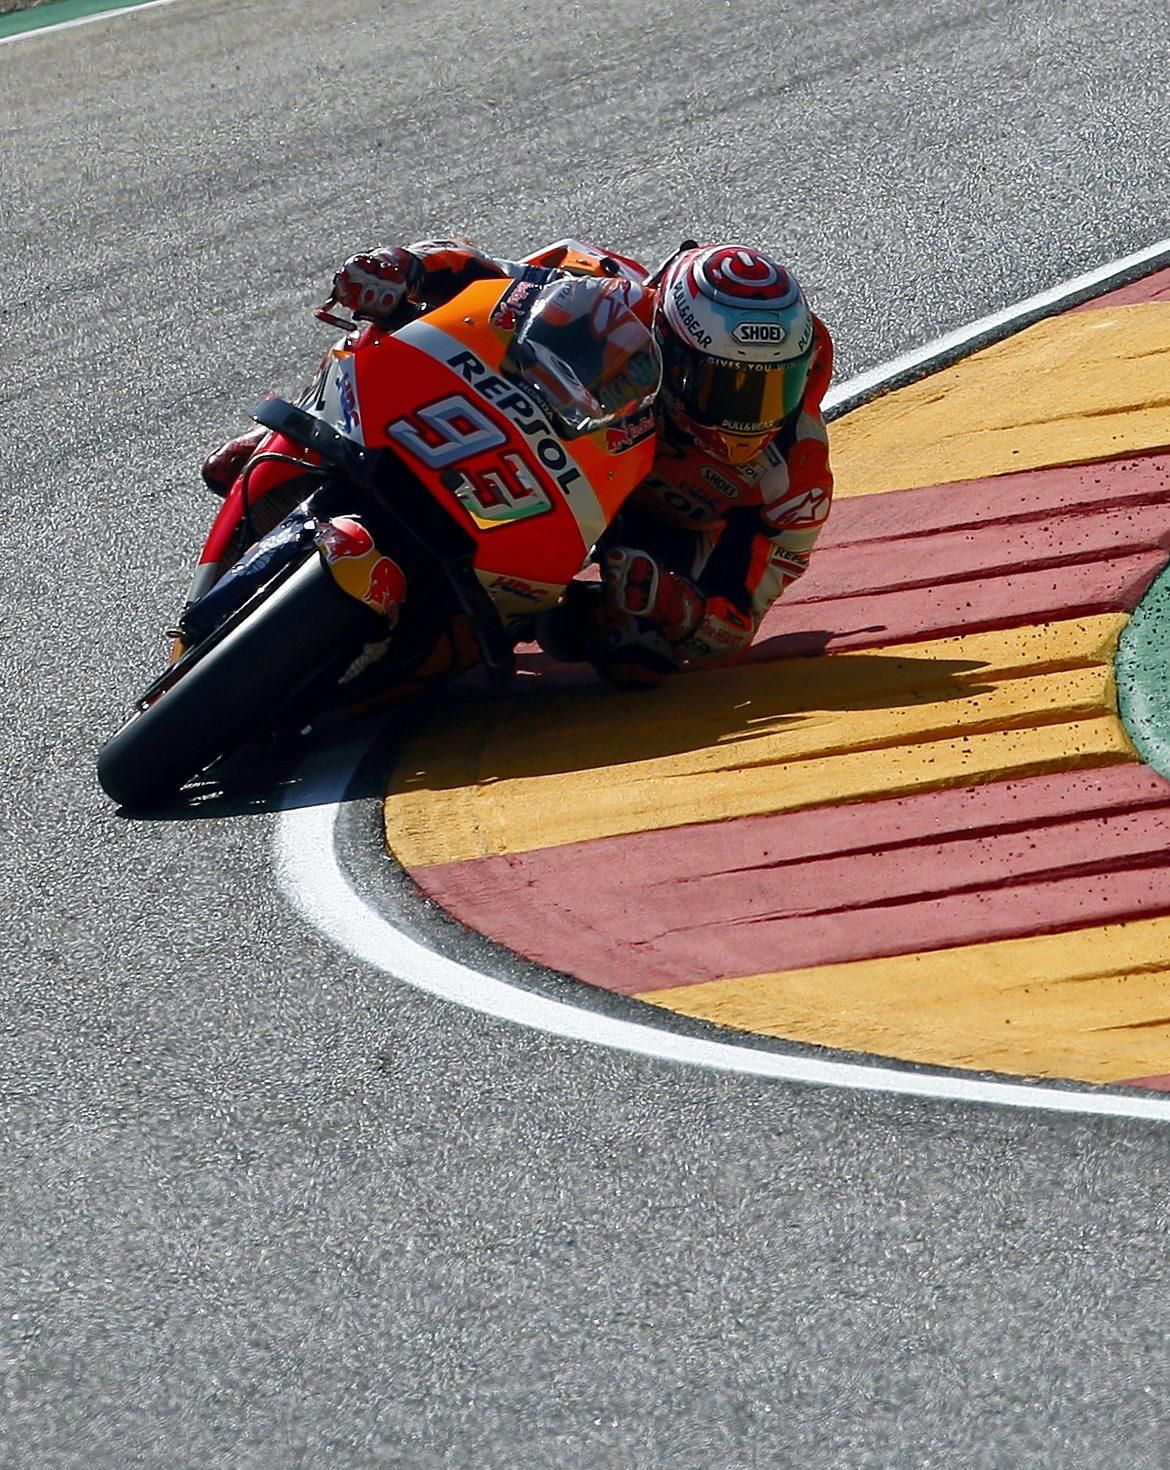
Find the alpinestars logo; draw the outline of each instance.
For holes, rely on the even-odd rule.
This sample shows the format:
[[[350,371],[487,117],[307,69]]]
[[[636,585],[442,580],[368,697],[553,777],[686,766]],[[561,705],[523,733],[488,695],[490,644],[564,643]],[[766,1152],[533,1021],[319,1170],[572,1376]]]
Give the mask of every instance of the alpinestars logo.
[[[822,525],[828,514],[831,501],[830,493],[819,486],[785,497],[765,512],[765,518],[771,522],[789,529],[808,528]]]

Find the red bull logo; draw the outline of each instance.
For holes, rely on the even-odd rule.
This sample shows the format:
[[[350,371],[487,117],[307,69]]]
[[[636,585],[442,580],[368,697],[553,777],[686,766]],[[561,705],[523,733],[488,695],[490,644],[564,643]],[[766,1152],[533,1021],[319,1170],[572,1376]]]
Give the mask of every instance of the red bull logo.
[[[406,596],[407,586],[405,575],[396,560],[379,552],[368,530],[355,519],[342,516],[321,523],[316,531],[315,541],[327,566],[341,589],[389,620],[392,627],[396,623],[399,609]]]
[[[406,581],[402,570],[394,560],[382,555],[374,565],[370,575],[368,591],[363,600],[385,616],[397,615],[397,609],[406,596]]]
[[[318,527],[315,540],[326,562],[333,563],[340,559],[361,557],[374,549],[373,539],[361,523],[349,517],[338,517],[330,521],[321,522]]]

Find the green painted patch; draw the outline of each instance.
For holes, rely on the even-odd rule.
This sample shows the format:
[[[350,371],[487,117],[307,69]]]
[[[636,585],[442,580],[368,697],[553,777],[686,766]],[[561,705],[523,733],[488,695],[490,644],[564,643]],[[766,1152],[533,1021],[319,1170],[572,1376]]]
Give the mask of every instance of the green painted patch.
[[[93,15],[132,8],[153,2],[150,0],[47,0],[47,4],[35,4],[28,8],[0,15],[0,39],[22,33],[88,17]]]
[[[1170,571],[1168,567],[1152,584],[1121,636],[1115,663],[1119,710],[1127,732],[1143,761],[1164,776],[1170,777]]]

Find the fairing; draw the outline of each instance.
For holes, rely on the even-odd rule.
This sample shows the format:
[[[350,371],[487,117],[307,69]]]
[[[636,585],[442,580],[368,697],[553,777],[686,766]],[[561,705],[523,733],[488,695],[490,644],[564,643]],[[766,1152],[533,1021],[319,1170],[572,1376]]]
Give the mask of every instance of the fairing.
[[[646,412],[639,423],[622,420],[615,435],[613,416],[569,443],[504,360],[515,317],[506,299],[519,283],[493,280],[472,284],[451,301],[391,334],[372,326],[355,333],[327,354],[316,382],[301,406],[366,447],[391,448],[439,503],[468,529],[476,542],[475,569],[507,622],[553,605],[629,493],[648,471],[654,452],[652,417]]]

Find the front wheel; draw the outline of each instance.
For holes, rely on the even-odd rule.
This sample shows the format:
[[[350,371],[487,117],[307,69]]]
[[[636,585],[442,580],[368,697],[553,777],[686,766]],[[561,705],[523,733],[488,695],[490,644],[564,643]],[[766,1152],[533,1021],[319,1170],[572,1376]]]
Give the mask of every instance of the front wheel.
[[[99,780],[107,795],[124,807],[145,807],[174,795],[187,780],[233,750],[327,667],[352,651],[373,619],[370,611],[341,590],[315,554],[274,590],[249,617],[146,709],[135,715],[100,751],[97,764]]]

